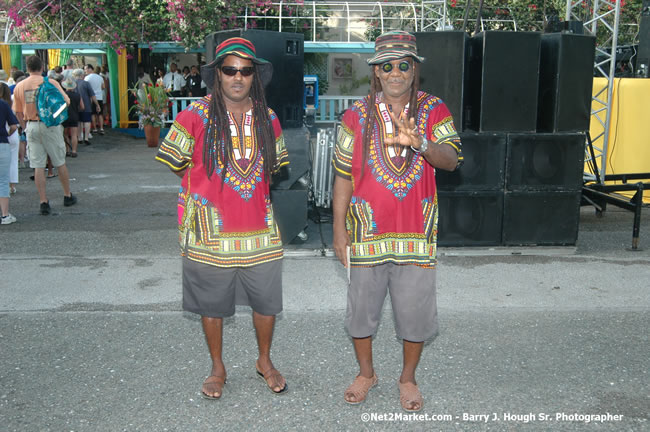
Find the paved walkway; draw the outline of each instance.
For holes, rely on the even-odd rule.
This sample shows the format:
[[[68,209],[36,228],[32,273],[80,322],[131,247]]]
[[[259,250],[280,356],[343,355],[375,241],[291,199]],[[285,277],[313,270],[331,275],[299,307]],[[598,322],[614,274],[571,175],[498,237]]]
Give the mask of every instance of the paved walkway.
[[[53,215],[46,217],[38,215],[38,199],[28,170],[21,170],[19,193],[11,199],[11,210],[20,220],[0,231],[0,430],[12,431],[287,430],[485,430],[650,431],[649,358],[650,250],[630,252],[632,214],[612,207],[598,220],[590,208],[583,208],[577,247],[555,248],[442,249],[438,279],[440,336],[426,346],[417,375],[430,421],[401,417],[396,384],[401,362],[400,344],[395,338],[389,303],[375,343],[375,361],[380,383],[362,406],[347,406],[341,395],[356,373],[353,349],[343,327],[346,285],[344,271],[331,256],[320,257],[292,248],[284,262],[285,310],[278,319],[273,349],[273,360],[289,381],[290,393],[279,398],[271,394],[253,372],[256,352],[249,310],[242,309],[225,323],[225,356],[229,375],[223,398],[215,402],[199,398],[200,385],[210,368],[198,318],[180,310],[180,261],[177,255],[174,201],[179,179],[153,160],[154,151],[139,140],[110,131],[68,162],[79,202],[75,207],[63,207],[59,180],[47,180]],[[650,248],[650,212],[644,210],[640,246]]]

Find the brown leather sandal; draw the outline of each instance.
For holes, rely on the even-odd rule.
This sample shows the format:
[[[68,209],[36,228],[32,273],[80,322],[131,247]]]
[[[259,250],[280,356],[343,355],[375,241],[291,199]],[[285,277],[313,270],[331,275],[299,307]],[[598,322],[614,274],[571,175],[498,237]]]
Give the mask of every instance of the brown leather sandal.
[[[259,377],[264,380],[269,390],[274,394],[279,395],[284,394],[288,392],[288,384],[285,379],[285,384],[283,388],[279,391],[275,391],[273,387],[270,384],[269,380],[275,377],[283,378],[279,371],[274,368],[272,368],[263,373],[259,371],[259,370],[256,364],[256,372]]]
[[[377,375],[373,373],[373,376],[370,378],[364,377],[360,375],[355,378],[352,384],[348,387],[344,393],[344,398],[345,402],[352,405],[356,405],[362,403],[366,398],[368,393],[371,388],[377,385],[378,381]],[[350,401],[345,397],[348,393],[354,395],[355,401]]]
[[[399,382],[400,400],[401,405],[404,410],[408,412],[416,412],[421,410],[423,406],[423,399],[421,394],[416,384],[410,382],[404,383]],[[410,408],[415,404],[416,408]]]
[[[203,384],[201,391],[201,396],[206,399],[211,400],[215,400],[219,399],[222,395],[222,389],[226,382],[226,378],[222,376],[211,375],[206,378]],[[207,395],[204,391],[205,386],[211,384],[216,384],[219,394],[218,396]]]

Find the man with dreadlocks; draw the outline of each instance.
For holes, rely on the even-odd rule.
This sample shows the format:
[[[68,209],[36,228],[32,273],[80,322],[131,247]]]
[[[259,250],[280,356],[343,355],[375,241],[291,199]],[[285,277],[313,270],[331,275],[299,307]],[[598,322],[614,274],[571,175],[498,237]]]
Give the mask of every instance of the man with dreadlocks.
[[[379,36],[375,43],[375,55],[367,61],[371,66],[371,89],[368,97],[358,101],[345,112],[339,129],[333,162],[336,174],[333,200],[334,232],[333,247],[338,258],[344,266],[350,266],[350,279],[345,325],[352,338],[360,372],[344,394],[344,400],[351,404],[363,403],[368,392],[378,381],[373,367],[372,338],[378,326],[385,297],[389,290],[398,336],[403,342],[403,369],[398,383],[401,407],[407,411],[420,411],[424,401],[414,378],[424,342],[437,334],[435,275],[438,214],[435,169],[455,170],[462,161],[460,140],[448,110],[440,98],[418,91],[418,66],[424,59],[418,56],[415,37],[407,32],[393,31]]]
[[[178,115],[160,147],[156,159],[170,167],[182,180],[178,203],[179,238],[181,248],[183,276],[183,309],[201,315],[203,328],[212,361],[212,368],[201,389],[202,396],[209,399],[220,398],[226,379],[226,371],[222,358],[223,318],[235,314],[235,304],[251,305],[259,352],[255,371],[275,395],[285,393],[289,386],[270,360],[270,353],[275,317],[282,309],[282,245],[269,197],[269,186],[272,174],[289,163],[278,116],[265,104],[264,88],[271,80],[272,64],[256,56],[255,46],[244,38],[231,38],[218,45],[214,61],[202,67],[201,76],[212,93],[195,102]]]

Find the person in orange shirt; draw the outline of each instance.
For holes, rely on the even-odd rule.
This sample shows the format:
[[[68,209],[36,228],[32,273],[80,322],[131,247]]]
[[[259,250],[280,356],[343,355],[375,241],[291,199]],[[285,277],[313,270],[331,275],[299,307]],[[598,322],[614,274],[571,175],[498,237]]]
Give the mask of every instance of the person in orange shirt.
[[[59,177],[64,193],[63,206],[72,206],[77,202],[77,198],[71,193],[68,169],[65,164],[66,149],[61,125],[48,127],[39,119],[36,103],[37,90],[43,82],[42,71],[43,65],[41,59],[36,56],[30,56],[26,62],[29,77],[17,84],[14,93],[13,110],[16,114],[22,129],[26,131],[29,153],[30,167],[35,169],[34,177],[40,200],[40,214],[49,216],[51,209],[46,192],[45,169],[49,155],[53,165],[57,168]],[[60,91],[69,106],[70,100],[56,80],[48,80]]]

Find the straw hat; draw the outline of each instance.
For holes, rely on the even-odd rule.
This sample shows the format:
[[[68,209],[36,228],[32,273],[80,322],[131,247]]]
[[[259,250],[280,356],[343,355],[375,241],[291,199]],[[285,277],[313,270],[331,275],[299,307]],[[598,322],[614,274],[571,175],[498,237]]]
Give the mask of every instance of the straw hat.
[[[234,55],[244,59],[251,60],[255,66],[255,70],[259,75],[263,85],[266,86],[271,80],[273,72],[273,65],[266,60],[256,56],[256,51],[253,43],[246,39],[238,37],[234,37],[226,40],[219,44],[215,50],[215,59],[210,63],[201,67],[201,76],[207,87],[212,88],[215,80],[216,67],[227,55]]]
[[[77,84],[75,80],[70,77],[68,78],[63,80],[61,84],[62,87],[67,90],[72,90],[76,88],[77,86]]]
[[[420,63],[424,61],[424,57],[417,56],[417,48],[415,36],[405,31],[391,31],[381,34],[375,41],[375,55],[366,61],[370,65],[375,65],[384,63],[406,57],[412,57],[415,61]]]

